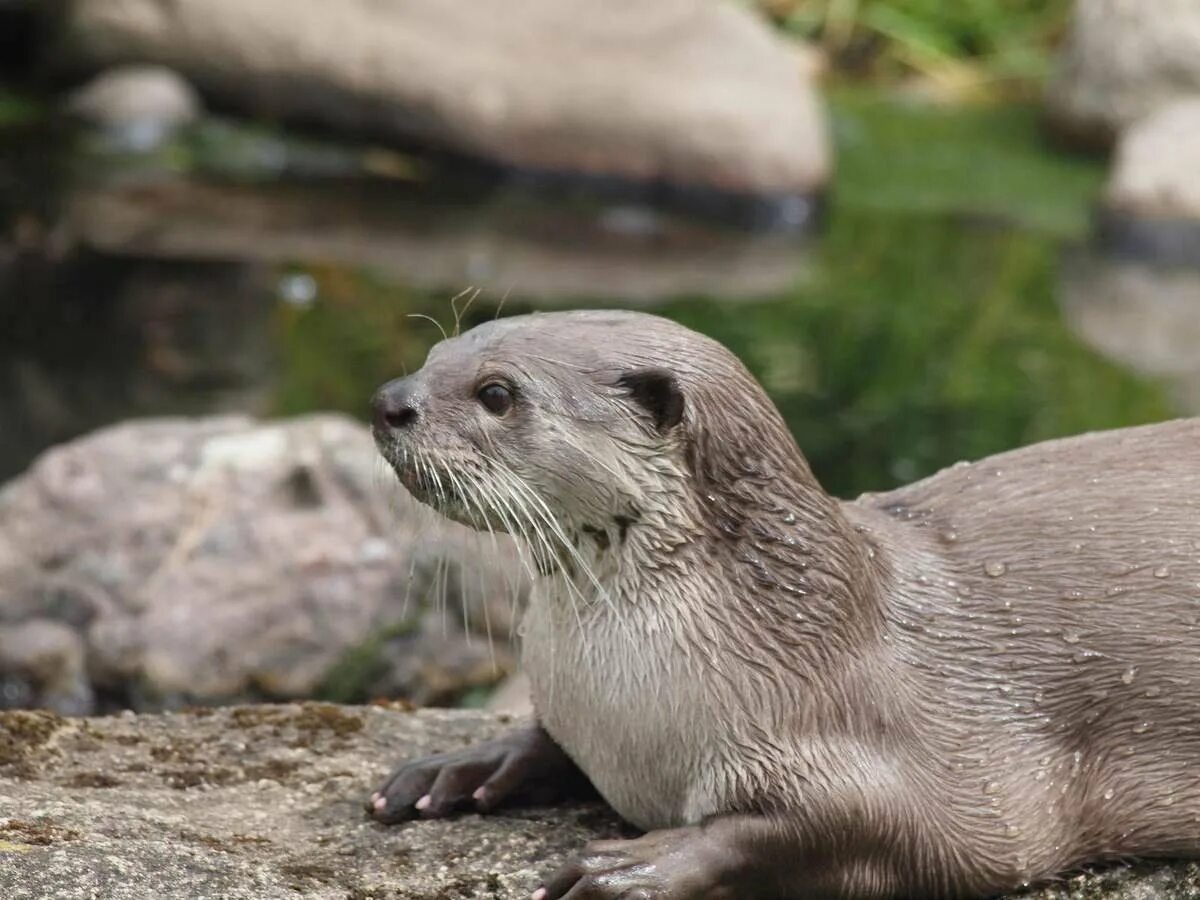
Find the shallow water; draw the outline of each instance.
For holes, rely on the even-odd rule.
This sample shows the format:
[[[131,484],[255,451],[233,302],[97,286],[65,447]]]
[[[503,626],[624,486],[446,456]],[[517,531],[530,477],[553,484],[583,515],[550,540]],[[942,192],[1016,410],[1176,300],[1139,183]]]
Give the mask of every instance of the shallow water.
[[[264,129],[211,122],[148,154],[58,130],[10,98],[0,116],[0,479],[17,473],[47,445],[128,416],[233,411],[283,416],[332,407],[361,417],[374,385],[418,365],[439,331],[418,312],[454,327],[449,297],[470,286],[482,292],[463,317],[463,327],[495,314],[549,307],[632,305],[666,314],[724,341],[762,378],[825,486],[842,496],[903,483],[953,462],[1057,435],[1157,420],[1186,410],[1189,395],[1153,339],[1125,353],[1118,316],[1089,315],[1087,287],[1063,315],[1072,278],[1086,280],[1110,262],[1080,251],[1103,174],[1103,162],[1061,155],[1043,142],[1033,109],[1009,106],[946,110],[864,95],[839,95],[833,104],[840,170],[820,228],[810,236],[754,234],[655,210],[622,197],[604,201],[387,152],[285,138]]]

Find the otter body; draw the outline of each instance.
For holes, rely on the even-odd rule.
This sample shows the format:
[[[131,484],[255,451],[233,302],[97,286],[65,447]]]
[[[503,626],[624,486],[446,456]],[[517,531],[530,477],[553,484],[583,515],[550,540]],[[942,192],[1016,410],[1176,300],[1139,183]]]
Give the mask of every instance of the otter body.
[[[461,522],[514,533],[539,577],[523,626],[523,661],[532,683],[538,723],[512,740],[400,766],[370,803],[383,821],[496,805],[532,783],[562,781],[577,766],[622,816],[650,833],[639,840],[594,844],[545,884],[541,897],[815,897],[985,896],[1098,860],[1141,855],[1200,855],[1200,524],[1200,419],[1053,441],[954,468],[897,491],[840,503],[821,491],[774,407],[738,361],[717,344],[668,321],[638,313],[545,314],[496,322],[438,346],[419,374],[384,387],[375,400],[380,448],[415,495]]]

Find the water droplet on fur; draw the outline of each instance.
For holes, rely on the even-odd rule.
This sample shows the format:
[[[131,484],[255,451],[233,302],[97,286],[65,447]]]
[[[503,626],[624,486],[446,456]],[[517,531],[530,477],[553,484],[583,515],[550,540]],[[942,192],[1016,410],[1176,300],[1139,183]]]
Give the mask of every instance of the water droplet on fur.
[[[1149,731],[1152,727],[1150,723],[1146,722],[1142,722],[1133,726],[1131,730],[1136,734],[1143,734]]]
[[[1093,659],[1099,658],[1101,655],[1098,651],[1084,649],[1077,652],[1072,656],[1072,661],[1076,663],[1081,663]]]
[[[1079,632],[1071,630],[1063,632],[1063,640],[1069,644],[1074,644],[1079,642],[1080,638]]]
[[[1107,588],[1106,595],[1110,597],[1116,597],[1125,594],[1128,589],[1124,587],[1115,586],[1108,589]]]
[[[796,521],[796,517],[794,513],[789,511],[790,512],[785,513],[782,519],[785,524],[794,524]]]
[[[1170,574],[1169,568],[1165,566],[1158,567],[1152,573],[1155,578],[1167,578]]]
[[[1000,789],[1000,784],[996,781],[990,781],[984,784],[983,793],[986,795],[994,795],[998,793]]]
[[[1019,832],[1016,824],[1008,823],[1005,828],[1006,834],[1010,835],[1015,835]]]
[[[1083,591],[1076,589],[1072,589],[1065,592],[1062,599],[1072,601],[1083,600],[1087,598]]]
[[[1110,788],[1103,793],[1103,798],[1106,800],[1112,800],[1115,795],[1115,791]]]
[[[1137,667],[1130,667],[1122,674],[1121,679],[1122,683],[1127,685],[1131,684],[1135,679],[1137,671]]]
[[[954,543],[958,541],[958,535],[956,531],[952,530],[946,530],[941,533],[940,538],[946,543]]]
[[[1080,542],[1076,542],[1071,547],[1072,551],[1077,553],[1082,552],[1084,548],[1084,544]]]
[[[1007,565],[1001,561],[990,561],[985,563],[984,568],[985,573],[990,577],[999,577],[1004,575],[1007,570]]]
[[[1161,688],[1158,686],[1152,686],[1148,687],[1144,693],[1145,696],[1151,698],[1158,697],[1161,693]]]

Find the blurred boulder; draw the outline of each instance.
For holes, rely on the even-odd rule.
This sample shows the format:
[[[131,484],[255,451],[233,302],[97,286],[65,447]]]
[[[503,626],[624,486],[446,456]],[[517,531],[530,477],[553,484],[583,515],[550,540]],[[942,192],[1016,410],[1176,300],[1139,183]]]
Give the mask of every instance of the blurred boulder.
[[[1200,416],[1200,267],[1164,266],[1089,250],[1073,253],[1066,261],[1060,295],[1066,321],[1079,336],[1105,356],[1143,375],[1161,379],[1170,385],[1178,408],[1183,413]]]
[[[1103,237],[1112,248],[1122,253],[1159,261],[1200,264],[1200,155],[1200,92],[1192,97],[1171,102],[1129,127],[1122,135],[1118,145],[1115,165],[1106,190],[1103,213]]]
[[[70,114],[101,130],[131,150],[144,150],[157,145],[169,137],[174,130],[198,118],[202,109],[199,97],[190,84],[178,74],[164,67],[148,65],[128,65],[106,70],[73,92],[67,99],[66,108]]]
[[[1200,3],[1192,0],[1077,0],[1072,22],[1049,86],[1046,100],[1048,122],[1055,131],[1069,140],[1093,146],[1108,146],[1124,128],[1180,96],[1200,92]]]
[[[1121,136],[1115,166],[1107,190],[1106,203],[1112,209],[1134,215],[1154,217],[1200,219],[1200,126],[1200,90],[1196,95],[1167,105],[1134,124]]]
[[[90,693],[142,708],[247,697],[306,697],[325,691],[360,700],[382,685],[394,695],[433,703],[500,680],[513,666],[506,617],[522,591],[508,546],[443,521],[405,496],[379,460],[367,428],[338,415],[319,415],[265,425],[243,417],[144,420],[120,425],[50,451],[0,492],[0,676],[7,680],[10,706],[20,701],[20,684],[29,686],[28,704],[68,708],[60,698],[88,699]],[[467,617],[473,609],[481,632],[490,625],[495,639],[469,638]],[[90,685],[76,684],[86,670]]]
[[[183,74],[216,102],[257,115],[318,124],[334,130],[441,148],[523,170],[682,186],[731,194],[793,198],[809,195],[823,186],[831,170],[823,111],[812,81],[815,68],[801,49],[782,39],[748,7],[726,0],[654,0],[645,3],[532,0],[500,4],[465,4],[426,0],[344,0],[336,5],[288,0],[70,0],[63,13],[60,63],[75,69],[126,63],[161,63]],[[785,202],[781,210],[803,211],[808,207]]]

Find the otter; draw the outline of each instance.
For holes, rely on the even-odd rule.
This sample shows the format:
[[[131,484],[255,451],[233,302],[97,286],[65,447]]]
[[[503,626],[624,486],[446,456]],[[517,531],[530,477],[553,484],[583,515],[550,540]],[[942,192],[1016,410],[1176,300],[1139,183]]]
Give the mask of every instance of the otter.
[[[907,487],[843,503],[823,492],[772,402],[737,358],[718,343],[665,319],[633,312],[583,311],[499,319],[436,345],[417,374],[385,384],[373,399],[377,445],[409,491],[453,520],[515,535],[537,584],[522,623],[522,661],[531,681],[537,721],[500,740],[400,765],[366,804],[380,823],[490,809],[536,790],[566,792],[584,777],[644,837],[592,843],[535,891],[534,900],[608,898],[983,897],[1116,857],[1200,856],[1200,418],[1045,442],[949,469]]]

